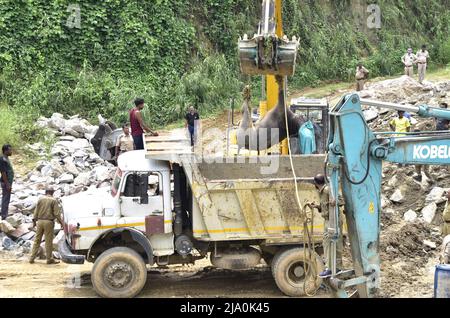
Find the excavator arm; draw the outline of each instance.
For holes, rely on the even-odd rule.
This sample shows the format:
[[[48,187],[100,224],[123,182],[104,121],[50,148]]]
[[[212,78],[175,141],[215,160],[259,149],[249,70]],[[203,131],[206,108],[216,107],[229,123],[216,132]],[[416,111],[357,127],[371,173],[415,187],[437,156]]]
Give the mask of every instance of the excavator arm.
[[[354,269],[349,271],[344,271],[337,274],[335,261],[331,265],[332,276],[325,280],[337,297],[348,297],[347,287],[355,287],[360,297],[373,297],[380,285],[380,257],[379,253],[380,235],[382,165],[383,161],[402,164],[443,165],[450,165],[450,133],[442,132],[428,132],[397,135],[393,133],[375,133],[368,127],[361,108],[362,104],[371,106],[409,111],[414,112],[424,117],[434,117],[450,119],[450,111],[424,106],[417,107],[361,100],[357,94],[345,96],[332,110],[330,114],[330,132],[328,140],[327,174],[329,175],[331,195],[337,201],[341,187],[345,204],[346,218]],[[335,260],[336,242],[339,235],[339,218],[338,207],[335,207],[330,216],[330,227],[328,231],[332,238],[332,244],[330,249],[331,259]]]

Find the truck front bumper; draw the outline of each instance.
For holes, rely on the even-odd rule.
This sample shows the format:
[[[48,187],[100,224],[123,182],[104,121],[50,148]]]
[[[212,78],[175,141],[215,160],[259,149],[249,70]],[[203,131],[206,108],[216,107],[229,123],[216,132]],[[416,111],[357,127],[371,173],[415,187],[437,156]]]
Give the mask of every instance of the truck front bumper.
[[[64,239],[59,242],[58,248],[61,259],[64,263],[73,264],[84,264],[85,258],[85,257],[86,256],[73,254],[70,248],[65,239]]]

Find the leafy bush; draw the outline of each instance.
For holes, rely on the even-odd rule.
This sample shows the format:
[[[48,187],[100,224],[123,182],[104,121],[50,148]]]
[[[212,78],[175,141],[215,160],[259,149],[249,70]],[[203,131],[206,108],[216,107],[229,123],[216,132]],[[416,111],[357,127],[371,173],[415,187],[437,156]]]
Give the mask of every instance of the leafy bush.
[[[229,105],[230,98],[239,96],[243,83],[253,83],[255,96],[259,94],[259,77],[243,77],[239,71],[237,55],[237,38],[245,32],[251,36],[255,31],[261,11],[261,0],[158,0],[150,1],[128,0],[79,0],[81,28],[68,26],[70,0],[0,0],[0,101],[12,106],[16,115],[31,119],[57,111],[69,115],[78,114],[94,119],[99,113],[120,123],[126,121],[134,98],[141,96],[148,102],[143,116],[153,125],[161,126],[181,118],[189,103],[195,106],[205,115]],[[382,30],[369,30],[365,27],[366,5],[365,1],[284,0],[284,27],[286,35],[299,35],[301,42],[296,75],[290,79],[291,87],[314,86],[325,80],[353,80],[356,63],[362,59],[373,76],[397,74],[402,71],[400,57],[409,45],[417,49],[422,43],[428,43],[433,63],[449,63],[450,55],[450,12],[446,2],[422,0],[377,1],[382,10]]]

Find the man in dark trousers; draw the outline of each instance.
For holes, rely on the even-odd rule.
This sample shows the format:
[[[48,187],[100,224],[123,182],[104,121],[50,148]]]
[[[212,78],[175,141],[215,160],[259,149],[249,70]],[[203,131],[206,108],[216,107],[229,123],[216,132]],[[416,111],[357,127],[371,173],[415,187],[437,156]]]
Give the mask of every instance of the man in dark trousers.
[[[153,136],[158,136],[158,133],[153,131],[147,126],[145,124],[143,120],[141,112],[145,105],[144,103],[144,99],[138,98],[134,101],[135,107],[130,110],[129,113],[131,130],[131,134],[134,141],[135,147],[136,150],[140,150],[144,149],[144,144],[143,135],[144,131],[149,133]]]
[[[1,178],[0,182],[2,190],[1,215],[1,217],[4,221],[8,215],[8,210],[10,201],[12,186],[14,178],[14,171],[9,159],[12,154],[12,149],[11,145],[7,144],[2,146],[2,155],[0,158],[0,168]]]
[[[29,261],[32,265],[33,264],[38,252],[43,237],[45,234],[45,248],[47,264],[56,264],[60,262],[55,260],[54,261],[52,252],[53,252],[54,225],[56,219],[63,227],[63,223],[60,212],[61,210],[59,204],[55,198],[53,198],[54,190],[53,188],[47,188],[44,196],[39,199],[34,212],[33,219],[33,225],[37,226],[36,235]]]
[[[198,113],[192,105],[191,107],[190,105],[189,110],[185,116],[186,124],[185,122],[185,127],[187,127],[188,128],[191,140],[191,145],[193,148],[194,144],[195,122],[195,120],[199,120],[200,118]]]

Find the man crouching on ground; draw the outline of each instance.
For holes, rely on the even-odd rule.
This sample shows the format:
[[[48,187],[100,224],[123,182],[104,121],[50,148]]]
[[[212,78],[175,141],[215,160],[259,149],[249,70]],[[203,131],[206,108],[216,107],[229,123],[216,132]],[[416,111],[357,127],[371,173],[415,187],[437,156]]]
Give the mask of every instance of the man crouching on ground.
[[[51,188],[47,188],[44,196],[40,198],[35,209],[33,217],[33,226],[37,225],[36,236],[29,261],[32,265],[36,257],[42,240],[42,236],[45,235],[45,249],[47,261],[47,264],[57,264],[59,261],[54,260],[52,255],[53,249],[54,228],[55,218],[62,226],[63,224],[60,213],[60,205],[54,197],[53,199],[54,189]]]

